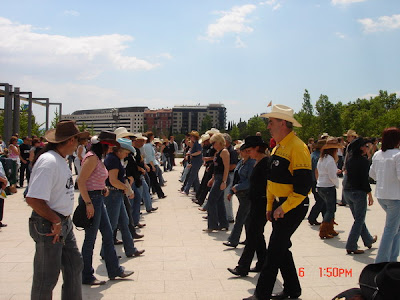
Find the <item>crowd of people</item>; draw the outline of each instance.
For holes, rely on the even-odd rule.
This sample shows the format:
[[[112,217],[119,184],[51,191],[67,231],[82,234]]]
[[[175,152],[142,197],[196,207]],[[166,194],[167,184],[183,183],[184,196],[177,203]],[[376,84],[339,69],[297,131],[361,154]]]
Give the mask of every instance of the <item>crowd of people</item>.
[[[291,108],[283,105],[274,105],[271,112],[262,116],[268,118],[268,126],[272,139],[266,144],[259,134],[233,142],[230,135],[213,128],[201,135],[196,131],[191,131],[182,142],[183,154],[180,192],[199,206],[199,210],[206,212],[207,227],[202,230],[207,234],[232,230],[223,245],[235,248],[240,244],[246,245],[235,268],[227,268],[231,274],[242,277],[251,272],[260,273],[254,295],[245,299],[273,299],[298,298],[302,292],[291,249],[291,237],[306,217],[310,203],[308,196],[312,191],[315,201],[307,217],[310,226],[319,226],[319,238],[331,239],[339,234],[334,228],[337,205],[348,205],[354,218],[354,223],[349,233],[345,249],[348,254],[361,254],[365,252],[357,246],[360,236],[365,247],[371,248],[379,237],[370,234],[365,221],[367,206],[374,203],[370,183],[376,184],[375,196],[386,213],[386,222],[375,263],[397,262],[400,246],[400,128],[386,128],[381,138],[376,140],[359,137],[354,130],[349,130],[343,137],[332,137],[325,133],[307,145],[296,136],[293,127],[302,127],[295,118]],[[61,269],[63,273],[62,299],[82,299],[81,285],[103,285],[107,283],[97,279],[92,265],[94,248],[98,231],[102,236],[101,256],[104,261],[110,281],[130,276],[134,273],[120,265],[115,245],[122,244],[127,258],[141,255],[146,251],[137,249],[134,240],[145,237],[136,230],[146,226],[141,215],[142,203],[147,213],[152,213],[159,208],[153,206],[153,197],[165,198],[163,173],[173,170],[178,146],[173,137],[164,140],[155,137],[152,132],[133,133],[121,126],[113,132],[105,131],[90,137],[88,132],[80,132],[73,121],[61,121],[41,139],[24,137],[21,144],[16,136],[11,137],[7,158],[15,161],[19,170],[19,187],[23,187],[26,178],[26,201],[33,209],[29,222],[30,235],[36,244],[31,299],[50,299]],[[71,217],[74,207],[74,190],[79,190],[79,205],[85,206],[87,219],[91,220],[91,225],[85,228],[85,237],[80,251],[75,239]],[[0,161],[0,183],[3,191],[11,183]],[[272,293],[279,270],[282,274],[284,290],[278,293]],[[265,225],[269,221],[273,224],[268,243],[264,236]],[[343,177],[341,201],[337,203],[337,190],[340,184],[339,177]],[[233,215],[232,203],[236,197],[239,204],[236,216]],[[239,241],[244,227],[246,240]],[[258,257],[255,266],[251,267],[255,253]],[[71,176],[75,164],[76,182]],[[119,230],[122,241],[117,239]],[[323,221],[317,221],[320,213]]]

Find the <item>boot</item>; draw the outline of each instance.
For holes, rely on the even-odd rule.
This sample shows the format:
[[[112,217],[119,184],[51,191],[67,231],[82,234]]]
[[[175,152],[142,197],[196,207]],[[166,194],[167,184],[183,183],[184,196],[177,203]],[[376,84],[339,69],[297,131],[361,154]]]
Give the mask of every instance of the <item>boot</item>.
[[[320,226],[320,230],[319,235],[321,239],[330,239],[334,237],[330,234],[329,233],[329,229],[330,223],[326,222],[322,222],[322,224]]]
[[[334,224],[337,224],[333,221],[335,220],[333,218],[329,223],[329,228],[328,233],[333,236],[337,236],[339,233],[334,230]]]

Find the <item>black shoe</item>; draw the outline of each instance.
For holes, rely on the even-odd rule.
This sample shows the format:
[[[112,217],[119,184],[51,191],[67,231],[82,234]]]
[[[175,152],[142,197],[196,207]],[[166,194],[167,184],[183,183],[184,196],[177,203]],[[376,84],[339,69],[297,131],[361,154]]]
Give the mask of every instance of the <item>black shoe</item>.
[[[101,281],[97,279],[94,279],[90,282],[85,283],[87,282],[81,283],[84,285],[89,285],[93,286],[100,285],[105,285],[106,283],[106,281]]]
[[[115,277],[114,277],[110,277],[110,280],[114,280],[118,279],[116,277],[123,278],[125,278],[132,275],[135,272],[133,271],[125,271],[127,270],[124,271],[119,275]]]
[[[7,224],[5,224],[1,222],[0,223],[0,227],[7,227]]]
[[[230,223],[234,223],[236,221],[232,220],[227,221]]]
[[[159,208],[157,207],[153,208],[151,210],[147,210],[148,213],[150,213],[157,210]]]
[[[236,245],[231,243],[230,241],[226,242],[223,242],[223,245],[230,247],[236,248],[237,247],[237,243]]]
[[[239,244],[244,245],[246,245],[246,240],[245,240],[241,242],[239,242]]]
[[[163,199],[167,197],[168,196],[164,195],[160,197],[159,198],[159,199]]]
[[[321,223],[315,220],[315,221],[308,220],[309,224],[312,225],[321,225]]]
[[[261,272],[262,268],[256,267],[252,268],[250,268],[249,272],[252,272],[257,273]]]
[[[249,273],[239,270],[238,267],[233,268],[235,269],[229,268],[226,269],[234,275],[242,277],[248,276],[246,275]]]
[[[337,203],[338,206],[346,206],[346,204],[341,202]]]
[[[284,291],[283,291],[279,293],[273,293],[270,298],[273,299],[297,299],[301,294],[302,293],[297,293],[289,294]]]
[[[144,250],[137,250],[134,254],[128,255],[126,256],[129,257],[135,257],[140,256],[146,251]]]
[[[132,236],[134,240],[135,239],[140,239],[144,237],[145,236],[137,233],[136,233]]]
[[[115,239],[117,240],[114,240],[114,245],[119,245],[123,244],[123,241],[119,240]]]

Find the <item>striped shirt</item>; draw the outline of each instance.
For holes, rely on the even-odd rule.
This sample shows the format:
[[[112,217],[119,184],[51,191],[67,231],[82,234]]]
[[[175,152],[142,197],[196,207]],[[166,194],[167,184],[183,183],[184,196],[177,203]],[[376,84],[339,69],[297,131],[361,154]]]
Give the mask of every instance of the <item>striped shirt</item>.
[[[108,177],[108,171],[101,160],[98,159],[97,155],[95,155],[92,151],[88,151],[84,157],[82,163],[83,164],[88,157],[95,156],[97,159],[97,164],[94,170],[93,171],[90,175],[86,182],[87,191],[102,190],[105,188],[105,181]]]

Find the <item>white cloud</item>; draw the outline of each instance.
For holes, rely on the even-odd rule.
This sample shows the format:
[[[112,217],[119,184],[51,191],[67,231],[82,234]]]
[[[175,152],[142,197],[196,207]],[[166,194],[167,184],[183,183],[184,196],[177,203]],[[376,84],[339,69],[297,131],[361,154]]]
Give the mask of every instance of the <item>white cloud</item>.
[[[345,5],[355,3],[368,1],[366,0],[333,0],[331,1],[333,5]]]
[[[81,14],[80,13],[74,10],[66,10],[65,12],[64,10],[64,15],[68,16],[72,16],[77,17]]]
[[[226,34],[231,33],[237,33],[235,34],[244,33],[251,33],[254,29],[246,24],[250,22],[246,17],[256,9],[256,6],[251,4],[240,6],[234,6],[231,10],[218,12],[217,13],[223,15],[214,23],[209,25],[207,30],[206,37],[201,37],[210,41],[214,41],[222,37]]]
[[[259,2],[259,5],[267,5],[272,6],[272,10],[275,10],[273,11],[280,9],[282,5],[281,4],[278,0],[267,0],[269,1]]]
[[[280,8],[281,6],[281,4],[280,3],[276,4],[274,7],[273,5],[273,9],[274,11]]]
[[[23,66],[27,68],[31,67],[48,68],[58,71],[68,70],[74,73],[76,77],[83,78],[93,78],[107,69],[134,70],[150,70],[160,65],[132,56],[123,55],[123,51],[128,48],[128,43],[134,40],[133,36],[116,34],[80,37],[72,37],[35,32],[33,25],[28,25],[15,23],[8,19],[0,17],[0,63],[4,65]]]
[[[347,38],[346,37],[343,33],[339,32],[336,32],[335,34],[338,38],[343,39]]]
[[[237,36],[235,42],[235,47],[238,48],[245,48],[247,47],[243,41],[241,40],[239,36]]]
[[[358,19],[358,22],[362,24],[364,32],[369,33],[374,32],[391,30],[400,28],[400,14],[396,14],[398,15],[387,16],[383,16],[379,17],[376,21],[370,18]]]

